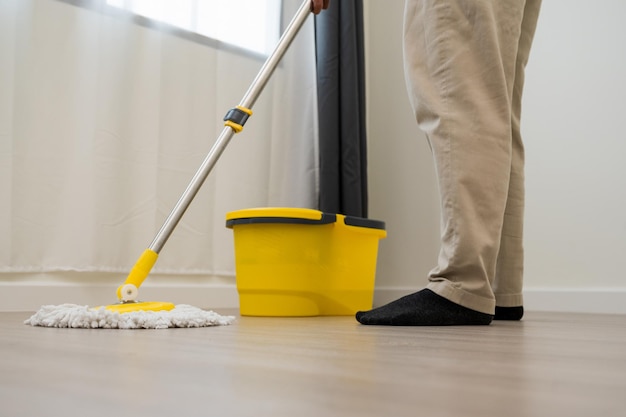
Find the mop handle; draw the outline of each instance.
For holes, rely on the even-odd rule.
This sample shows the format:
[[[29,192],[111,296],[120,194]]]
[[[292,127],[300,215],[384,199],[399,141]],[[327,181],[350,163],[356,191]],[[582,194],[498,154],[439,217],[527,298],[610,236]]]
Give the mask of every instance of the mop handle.
[[[232,137],[243,129],[243,124],[252,113],[250,109],[254,104],[286,51],[310,14],[311,9],[310,0],[304,0],[301,6],[281,37],[272,53],[267,59],[259,72],[237,107],[229,111],[225,119],[225,127],[192,179],[149,246],[140,257],[132,269],[123,285],[118,288],[117,293],[119,299],[123,299],[122,288],[128,285],[134,286],[136,291],[150,272],[157,259],[158,255],[211,171]],[[137,294],[132,294],[133,298]]]

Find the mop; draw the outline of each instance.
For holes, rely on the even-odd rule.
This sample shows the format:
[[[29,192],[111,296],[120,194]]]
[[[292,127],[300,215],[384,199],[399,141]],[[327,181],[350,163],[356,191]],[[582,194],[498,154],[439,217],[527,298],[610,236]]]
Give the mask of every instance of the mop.
[[[124,283],[117,288],[116,294],[119,301],[115,304],[93,308],[76,304],[48,305],[43,307],[23,323],[35,326],[73,328],[158,329],[176,327],[206,327],[232,324],[234,316],[222,316],[212,311],[207,311],[188,305],[176,305],[168,302],[139,302],[138,290],[154,266],[160,252],[234,134],[241,132],[246,121],[252,114],[251,109],[282,57],[310,14],[310,0],[304,0],[301,6],[244,96],[239,105],[229,110],[224,118],[224,128],[182,195],[149,246],[141,255],[129,273]]]

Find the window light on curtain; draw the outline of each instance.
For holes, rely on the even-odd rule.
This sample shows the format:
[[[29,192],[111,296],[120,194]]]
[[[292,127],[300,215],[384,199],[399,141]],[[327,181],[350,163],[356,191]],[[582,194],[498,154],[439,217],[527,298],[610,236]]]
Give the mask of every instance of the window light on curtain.
[[[217,40],[262,54],[269,54],[278,40],[280,33],[281,0],[275,0],[116,0],[107,0],[107,4],[143,16]]]
[[[193,42],[157,28],[138,25],[133,19],[110,12],[105,0],[94,0],[88,8],[75,6],[81,2],[50,0],[6,0],[0,3],[0,195],[0,282],[18,283],[46,272],[79,272],[80,279],[89,279],[91,273],[126,273],[154,236],[220,132],[223,115],[239,101],[263,63],[258,56]],[[254,113],[243,132],[235,136],[163,250],[152,274],[234,277],[232,231],[223,227],[226,212],[256,206],[316,207],[317,199],[317,115],[313,20],[307,22],[254,107]],[[289,19],[302,2],[298,0],[284,0],[282,15]],[[205,1],[168,3],[195,3],[197,8]],[[284,115],[291,109],[298,109],[297,114]],[[240,15],[239,24],[245,25],[246,19]]]

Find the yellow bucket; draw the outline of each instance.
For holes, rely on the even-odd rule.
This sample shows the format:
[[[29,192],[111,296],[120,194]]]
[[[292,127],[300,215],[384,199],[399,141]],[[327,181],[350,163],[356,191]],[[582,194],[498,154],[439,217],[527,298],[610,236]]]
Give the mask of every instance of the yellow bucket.
[[[358,311],[372,308],[378,247],[379,240],[386,237],[385,224],[379,221],[337,214],[328,214],[317,210],[296,208],[251,208],[227,213],[225,226],[232,228],[234,235],[236,278],[241,314],[247,316],[283,316],[353,315]]]

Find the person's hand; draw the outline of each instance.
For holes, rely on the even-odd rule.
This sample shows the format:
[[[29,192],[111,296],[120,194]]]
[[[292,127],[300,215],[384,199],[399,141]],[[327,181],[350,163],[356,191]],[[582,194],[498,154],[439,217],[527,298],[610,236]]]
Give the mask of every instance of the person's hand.
[[[311,10],[314,14],[318,14],[324,9],[328,9],[330,0],[311,0]]]

